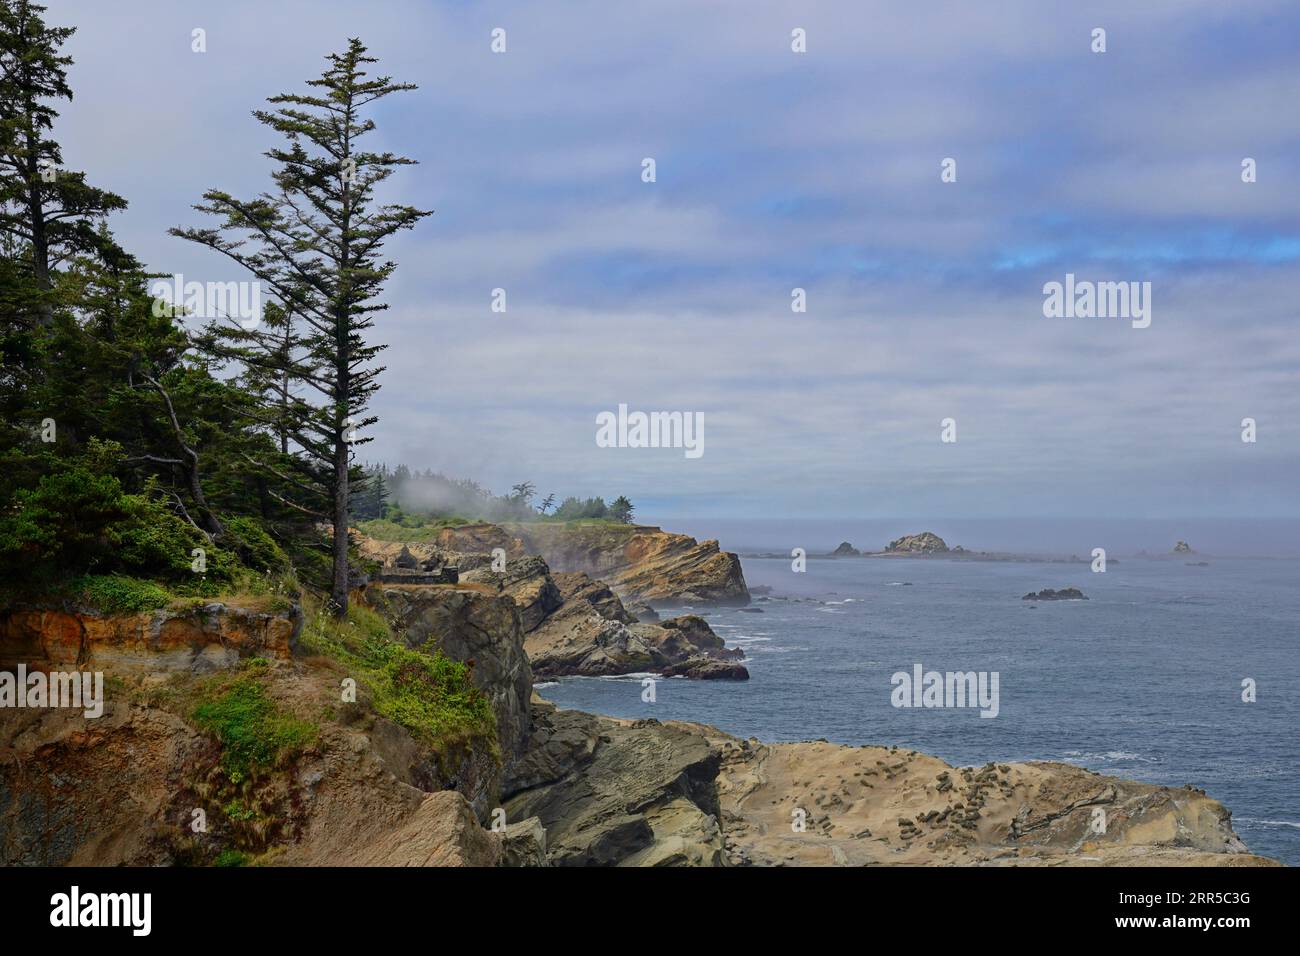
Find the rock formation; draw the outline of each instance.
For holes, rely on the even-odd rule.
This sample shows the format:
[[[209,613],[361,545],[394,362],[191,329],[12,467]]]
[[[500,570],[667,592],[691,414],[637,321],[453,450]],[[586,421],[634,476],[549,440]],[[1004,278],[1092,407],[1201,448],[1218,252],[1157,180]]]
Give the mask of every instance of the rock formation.
[[[537,817],[546,829],[549,861],[554,865],[1061,865],[1268,865],[1271,861],[1250,855],[1232,830],[1227,810],[1200,792],[1130,782],[1059,763],[989,764],[982,768],[954,768],[936,758],[886,747],[849,747],[820,742],[768,745],[740,740],[709,727],[650,719],[619,720],[559,709],[535,699],[533,742],[505,784],[507,818]],[[1089,831],[1097,807],[1109,821],[1104,836]]]
[[[918,534],[906,535],[890,542],[886,549],[886,553],[897,554],[930,554],[947,553],[949,549],[945,542],[939,537],[931,532],[923,532]]]
[[[68,668],[138,673],[188,671],[198,673],[232,666],[245,657],[289,659],[302,622],[296,608],[278,612],[240,606],[227,601],[187,600],[157,611],[128,614],[102,614],[89,608],[63,607],[17,608],[0,611],[0,667],[9,668],[20,662]]]
[[[443,586],[373,585],[364,593],[364,602],[382,612],[395,633],[411,648],[438,649],[453,660],[474,661],[472,679],[491,701],[497,720],[498,741],[508,757],[521,751],[528,737],[529,701],[532,691],[533,671],[524,648],[520,609],[509,596],[494,593],[492,589],[470,585]]]
[[[388,542],[362,536],[360,542],[361,555],[392,567],[405,550],[423,566],[457,566],[462,579],[484,581],[491,571],[493,549],[504,551],[508,570],[519,560],[531,555],[542,558],[551,572],[583,573],[606,582],[624,601],[666,606],[697,605],[745,605],[750,599],[738,556],[721,550],[716,540],[700,542],[690,536],[668,533],[654,527],[595,523],[531,522],[500,525],[474,523],[443,529],[429,542]]]
[[[525,636],[525,645],[537,677],[574,675],[603,676],[649,671],[667,672],[670,667],[675,675],[699,678],[748,679],[748,671],[738,663],[742,652],[729,649],[701,617],[689,615],[648,623],[638,623],[609,587],[581,572],[553,575],[564,603]]]
[[[253,792],[249,820],[211,809],[206,833],[189,829],[192,809],[212,805],[211,776],[220,756],[214,740],[187,720],[186,694],[195,683],[222,678],[183,668],[170,672],[164,685],[142,675],[129,658],[106,658],[114,683],[102,717],[93,719],[74,709],[0,709],[0,862],[21,864],[150,865],[209,862],[235,828],[265,842],[258,862],[268,865],[848,865],[881,864],[1002,865],[1264,865],[1271,862],[1249,854],[1232,831],[1229,812],[1201,792],[1136,783],[1057,763],[992,764],[963,770],[913,751],[813,743],[764,745],[693,724],[598,717],[524,698],[527,663],[518,607],[489,585],[385,586],[366,596],[411,647],[436,645],[452,656],[474,661],[474,678],[494,702],[503,741],[501,761],[473,746],[452,762],[432,759],[427,746],[369,708],[366,694],[322,716],[322,701],[335,701],[347,670],[332,658],[293,656],[256,665],[268,695],[285,714],[319,723],[314,739]],[[556,585],[610,615],[602,620],[628,628],[596,583],[574,576]],[[658,647],[705,645],[708,636],[688,617],[664,623]],[[57,647],[66,622],[52,616],[24,626],[28,648]],[[197,618],[206,645],[221,643],[224,615]],[[507,811],[504,833],[483,827],[496,805]],[[1098,809],[1107,816],[1104,835],[1091,829]],[[269,631],[294,628],[294,613]]]
[[[1070,587],[1057,590],[1049,588],[1026,594],[1021,598],[1025,601],[1056,601],[1089,600],[1078,588]]]
[[[1189,554],[1196,553],[1186,541],[1179,540],[1175,545],[1171,553],[1180,554]]]
[[[844,541],[832,552],[832,556],[838,557],[849,556],[860,556],[861,552],[852,546],[850,542]]]
[[[541,555],[554,572],[582,572],[605,581],[626,601],[642,601],[655,605],[745,605],[750,599],[738,556],[721,550],[716,540],[699,541],[686,535],[667,533],[656,527],[537,522],[506,525],[508,531],[519,538],[527,552]]]

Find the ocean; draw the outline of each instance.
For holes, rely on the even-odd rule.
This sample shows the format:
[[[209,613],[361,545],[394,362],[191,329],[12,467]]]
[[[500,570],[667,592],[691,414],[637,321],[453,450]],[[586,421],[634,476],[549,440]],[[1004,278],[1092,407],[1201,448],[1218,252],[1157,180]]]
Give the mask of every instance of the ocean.
[[[793,573],[790,558],[741,557],[747,583],[772,592],[751,605],[763,613],[732,609],[697,609],[728,644],[745,650],[749,682],[657,681],[655,703],[642,703],[641,676],[563,679],[540,687],[541,694],[561,706],[617,716],[690,720],[763,741],[827,740],[848,744],[892,744],[933,754],[961,767],[993,761],[1052,760],[1077,764],[1102,773],[1178,787],[1191,782],[1230,808],[1234,827],[1251,851],[1300,866],[1300,559],[1222,557],[1200,554],[1155,559],[1112,554],[1105,573],[1093,573],[1087,564],[1002,563],[928,559],[808,559],[806,573]],[[998,716],[983,719],[976,708],[898,708],[891,703],[891,676],[920,664],[927,671],[998,672]],[[1090,600],[1033,604],[1020,599],[1031,590],[1079,587]],[[1257,702],[1242,702],[1242,681],[1256,681]]]

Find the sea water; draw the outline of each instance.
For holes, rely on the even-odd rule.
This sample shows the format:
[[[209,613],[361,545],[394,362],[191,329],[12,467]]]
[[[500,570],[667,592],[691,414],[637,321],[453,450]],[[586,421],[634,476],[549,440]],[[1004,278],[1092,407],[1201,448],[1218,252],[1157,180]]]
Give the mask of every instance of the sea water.
[[[1233,826],[1252,851],[1300,866],[1300,559],[1227,558],[1196,554],[1110,561],[1105,573],[1092,573],[1088,564],[885,558],[809,559],[805,573],[792,572],[790,558],[742,558],[748,585],[773,589],[753,604],[762,614],[733,609],[697,609],[730,646],[743,648],[752,679],[746,682],[659,680],[654,703],[643,703],[641,677],[565,679],[540,688],[557,705],[612,715],[696,721],[766,742],[824,738],[846,744],[893,744],[938,756],[957,766],[1024,760],[1059,760],[1109,774],[1178,788],[1191,782],[1233,811]],[[919,664],[927,670],[999,673],[1000,702],[995,720],[969,708],[899,708],[891,705],[891,676]],[[1086,593],[1088,601],[1033,603],[1021,599],[1027,592],[1073,586]],[[1255,681],[1257,700],[1242,702],[1245,679]]]

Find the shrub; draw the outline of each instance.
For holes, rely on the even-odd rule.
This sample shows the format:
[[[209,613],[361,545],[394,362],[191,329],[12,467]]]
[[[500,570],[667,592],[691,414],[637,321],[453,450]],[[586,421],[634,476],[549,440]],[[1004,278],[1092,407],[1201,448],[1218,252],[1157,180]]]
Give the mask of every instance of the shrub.
[[[173,599],[172,594],[154,582],[120,575],[87,575],[74,580],[70,588],[74,595],[99,610],[108,613],[127,613],[151,611],[167,606]]]
[[[233,681],[225,685],[217,698],[198,704],[191,716],[197,726],[215,735],[222,746],[221,767],[233,784],[284,764],[313,742],[317,732],[315,726],[283,713],[267,695],[261,678],[266,661],[255,659],[246,663],[242,673]]]
[[[226,539],[222,542],[237,555],[244,566],[259,571],[269,571],[273,573],[283,573],[288,569],[289,561],[285,553],[257,520],[249,517],[235,517],[225,521]]]

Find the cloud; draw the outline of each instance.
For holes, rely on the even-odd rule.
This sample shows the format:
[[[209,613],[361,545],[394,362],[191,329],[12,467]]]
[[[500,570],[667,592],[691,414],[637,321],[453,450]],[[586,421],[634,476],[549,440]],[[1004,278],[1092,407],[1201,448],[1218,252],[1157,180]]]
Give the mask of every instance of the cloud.
[[[1300,262],[1299,135],[1288,117],[1300,87],[1300,67],[1284,39],[1300,28],[1300,14],[1281,2],[1210,3],[978,4],[594,3],[555,5],[302,2],[201,4],[142,0],[127,18],[106,4],[55,1],[49,19],[81,27],[70,46],[77,97],[59,122],[69,161],[133,202],[114,228],[152,266],[197,277],[235,278],[210,254],[165,235],[168,226],[199,221],[189,207],[211,186],[249,194],[265,187],[271,138],[248,112],[320,71],[322,55],[360,33],[388,72],[421,88],[382,105],[378,144],[421,161],[389,181],[389,198],[438,211],[388,248],[398,265],[375,334],[389,345],[369,457],[477,478],[498,490],[525,478],[561,495],[624,494],[669,513],[730,515],[1047,514],[1300,515],[1294,479],[1300,460],[1300,342],[1294,333]],[[1041,286],[1065,275],[1153,283],[1154,323],[1143,331],[1116,320],[1044,319]],[[595,414],[618,406],[704,412],[707,452],[696,461],[669,450],[596,448]],[[1250,415],[1261,423],[1256,446],[1239,441],[1239,421]],[[939,419],[958,419],[958,443],[939,443]],[[489,52],[489,30],[506,27],[509,53]],[[1108,53],[1089,52],[1092,27],[1107,28]],[[789,51],[792,27],[807,29],[808,54]],[[1241,183],[1240,160],[1258,159],[1259,182]],[[807,289],[809,312],[790,312],[792,287]],[[956,158],[958,182],[940,183],[939,162]],[[491,289],[507,289],[508,312],[489,311]],[[190,52],[192,28],[207,30],[208,53]],[[657,159],[658,182],[640,181],[645,156]]]

